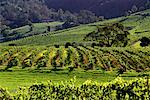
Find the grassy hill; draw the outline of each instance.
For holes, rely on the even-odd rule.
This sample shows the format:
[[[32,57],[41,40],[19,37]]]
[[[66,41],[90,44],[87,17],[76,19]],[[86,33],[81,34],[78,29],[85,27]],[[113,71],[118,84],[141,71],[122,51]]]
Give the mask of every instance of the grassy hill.
[[[17,28],[9,30],[6,37],[5,36],[3,40],[5,41],[9,41],[19,39],[26,37],[32,36],[35,35],[43,34],[48,32],[48,27],[50,27],[50,31],[55,31],[56,30],[56,26],[62,25],[64,23],[62,22],[46,22],[42,23],[34,23],[30,25],[26,25],[22,27]],[[32,31],[31,29],[32,27]]]
[[[150,10],[146,10],[146,11],[139,12],[131,15],[129,16],[112,19],[99,22],[86,25],[82,25],[77,27],[72,28],[58,31],[50,32],[45,34],[37,35],[21,39],[8,42],[4,43],[1,43],[0,45],[7,45],[11,43],[19,45],[52,45],[56,44],[63,45],[67,42],[68,42],[87,43],[89,43],[82,40],[85,36],[87,34],[95,30],[96,29],[96,25],[104,25],[108,23],[119,22],[123,24],[128,30],[130,33],[129,37],[130,39],[130,43],[129,45],[136,43],[139,39],[143,37],[147,37],[150,38],[150,21],[149,23],[150,17]],[[43,32],[45,30],[44,27],[48,24],[36,24],[35,27],[34,32],[37,33]],[[25,34],[26,31],[28,31],[28,26],[27,26],[16,29],[12,29],[22,33],[20,34]],[[50,24],[53,25],[55,25],[61,24],[56,22]]]
[[[45,23],[33,23],[33,31],[29,32],[30,28],[30,26],[28,25],[18,28],[13,29],[10,31],[16,31],[20,34],[26,34],[39,33],[41,32],[42,33],[47,30],[48,25],[49,26],[54,27],[58,25],[61,25],[63,23],[61,22],[49,22]]]

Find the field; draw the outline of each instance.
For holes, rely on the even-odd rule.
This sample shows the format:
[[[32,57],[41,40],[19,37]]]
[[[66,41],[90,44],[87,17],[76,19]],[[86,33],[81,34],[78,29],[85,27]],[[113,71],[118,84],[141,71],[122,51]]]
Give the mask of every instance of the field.
[[[47,82],[51,80],[52,82],[56,82],[61,83],[61,81],[66,82],[64,81],[68,81],[74,78],[75,76],[77,80],[75,84],[78,85],[82,84],[83,83],[87,80],[90,80],[98,82],[109,82],[117,78],[117,74],[118,75],[116,71],[112,72],[112,71],[105,72],[99,71],[91,71],[77,70],[70,73],[69,74],[68,70],[55,71],[47,70],[27,70],[13,69],[12,71],[0,72],[0,86],[9,90],[9,92],[13,93],[18,90],[19,87],[27,87],[33,85],[31,84],[43,83]],[[144,77],[144,74],[150,74],[150,72],[138,73],[134,71],[130,71],[132,72],[127,72],[121,75],[122,78],[126,80],[130,80],[135,79],[140,77]]]
[[[140,38],[145,37],[150,38],[150,10],[139,12],[128,16],[111,19],[95,23],[84,25],[62,30],[50,32],[45,31],[47,26],[55,27],[55,26],[63,24],[59,22],[45,23],[35,23],[34,26],[33,32],[28,33],[31,27],[26,26],[11,30],[23,35],[36,33],[40,34],[8,42],[0,43],[0,99],[3,98],[8,99],[12,98],[27,99],[41,99],[46,98],[58,100],[63,99],[67,100],[70,99],[84,99],[82,100],[91,99],[95,99],[100,98],[106,100],[110,99],[111,97],[118,100],[122,98],[122,100],[127,99],[131,99],[136,100],[140,99],[145,100],[149,97],[150,90],[149,86],[150,82],[149,78],[150,74],[150,46],[144,47],[140,47]],[[126,30],[130,32],[128,45],[125,47],[104,47],[94,46],[90,45],[94,42],[88,41],[84,41],[85,36],[91,32],[95,31],[97,28],[97,26],[102,27],[107,25],[111,23],[116,23],[116,22],[124,25]],[[77,82],[73,83],[69,81],[76,76],[76,81]],[[5,88],[11,93],[9,94],[3,89]],[[7,46],[11,44],[15,44],[17,46]],[[124,80],[116,77],[121,76]],[[68,81],[66,84],[62,83]],[[22,89],[18,90],[20,86]],[[49,83],[50,79],[52,82]]]
[[[38,47],[34,46],[36,47],[4,47],[0,49],[1,50],[0,55],[0,65],[5,66],[7,66],[2,70],[7,70],[15,67],[19,67],[23,69],[27,68],[38,69],[43,68],[56,69],[54,70],[60,69],[64,69],[68,68],[71,70],[75,69],[94,70],[96,69],[110,71],[117,70],[121,70],[124,72],[128,70],[134,70],[138,72],[140,72],[144,70],[149,70],[150,62],[149,64],[150,58],[150,48],[148,47],[136,49],[134,48],[128,48],[130,47],[125,48],[117,47],[119,48],[113,47],[115,48],[105,48],[95,47],[95,48],[88,46],[70,46],[66,47],[62,46],[58,48],[54,47]]]
[[[4,37],[6,41],[17,40],[15,39],[20,39],[36,35],[43,34],[48,33],[46,32],[51,32],[56,30],[56,26],[62,25],[64,23],[62,22],[44,22],[42,23],[33,23],[29,25],[26,25],[21,27],[8,30],[7,33],[6,37]]]
[[[67,70],[60,71],[40,70],[19,70],[15,69],[11,71],[13,72],[1,72],[0,75],[0,83],[3,88],[3,90],[0,86],[1,92],[1,98],[10,99],[15,99],[13,100],[20,99],[18,100],[23,99],[23,100],[30,99],[36,99],[34,98],[42,99],[46,98],[58,100],[61,98],[62,99],[74,99],[72,98],[80,99],[78,98],[90,99],[94,98],[95,99],[101,98],[106,99],[115,99],[119,98],[128,99],[134,98],[138,99],[147,100],[149,97],[149,89],[148,85],[150,80],[146,78],[144,78],[145,76],[150,74],[149,72],[140,73],[134,72],[136,71],[127,72],[121,75],[119,75],[123,78],[117,77],[117,72],[112,72],[88,71],[81,71],[77,70],[69,74]],[[8,90],[8,92],[4,90],[4,88]]]
[[[10,91],[16,90],[18,86],[29,86],[33,84],[33,83],[46,82],[49,80],[51,80],[55,82],[65,81],[69,80],[75,76],[77,77],[77,84],[80,84],[89,79],[99,82],[106,82],[110,81],[114,79],[119,75],[118,71],[122,71],[125,73],[120,76],[124,77],[124,79],[129,80],[139,77],[143,77],[145,75],[149,75],[149,69],[150,53],[150,49],[149,47],[145,48],[140,48],[135,50],[134,48],[119,48],[121,47],[115,48],[104,48],[94,47],[96,48],[81,46],[70,46],[66,48],[64,46],[58,47],[60,48],[50,47],[41,46],[39,47],[35,46],[31,47],[27,46],[23,46],[19,47],[4,47],[0,49],[0,63],[1,67],[0,68],[2,72],[0,72],[0,83],[2,87],[6,87]],[[144,70],[146,71],[142,72],[140,72]]]

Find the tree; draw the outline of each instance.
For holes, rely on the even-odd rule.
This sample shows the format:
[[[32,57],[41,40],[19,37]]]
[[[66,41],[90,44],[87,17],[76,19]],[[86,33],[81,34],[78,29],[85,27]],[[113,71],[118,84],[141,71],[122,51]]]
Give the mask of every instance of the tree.
[[[65,45],[65,48],[69,48],[67,47],[71,46],[73,45],[69,42],[68,41]]]
[[[19,26],[27,25],[28,21],[28,20],[33,22],[42,21],[40,20],[49,18],[49,16],[51,12],[44,3],[43,0],[6,0],[2,2],[0,2],[1,3],[3,4],[0,4],[0,16],[1,16],[9,23],[4,23],[7,25],[11,27],[12,28],[21,27]]]
[[[78,17],[78,20],[80,24],[85,24],[95,22],[100,20],[101,19],[97,17],[93,12],[86,10],[81,10],[77,17]]]
[[[148,10],[150,7],[150,0],[147,0],[146,4],[145,5]]]
[[[9,27],[5,27],[2,31],[1,29],[1,34],[5,37],[9,36],[10,30],[10,28]]]
[[[136,5],[133,5],[131,10],[132,12],[133,13],[138,11],[138,9]]]
[[[79,25],[80,24],[72,21],[67,21],[63,24],[62,25],[63,30],[64,29],[74,27]]]
[[[141,43],[140,44],[142,47],[150,45],[150,39],[146,37],[142,37],[144,38],[140,39]]]
[[[59,9],[58,12],[58,16],[59,20],[63,21],[64,19],[64,11],[61,9]]]
[[[31,33],[33,30],[34,25],[31,23],[29,25],[30,29],[29,30]]]
[[[125,31],[125,29],[123,25],[119,23],[114,23],[116,24],[107,25],[104,27],[97,26],[97,31],[92,32],[86,35],[85,39],[83,40],[90,41],[95,41],[99,42],[99,45],[103,47],[103,46],[110,47],[114,46],[125,47],[128,43],[128,37],[127,37],[129,33],[128,31]]]
[[[49,26],[47,26],[47,31],[50,32],[51,31],[51,27]]]

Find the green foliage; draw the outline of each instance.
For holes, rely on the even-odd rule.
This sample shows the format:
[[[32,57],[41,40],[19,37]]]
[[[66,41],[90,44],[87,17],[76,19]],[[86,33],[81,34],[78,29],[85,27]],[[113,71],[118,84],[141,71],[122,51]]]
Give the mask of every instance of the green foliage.
[[[82,84],[78,86],[75,85],[76,79],[73,79],[67,82],[56,83],[50,82],[43,84],[34,84],[27,88],[20,88],[19,91],[17,91],[13,97],[15,99],[21,99],[25,100],[32,99],[41,99],[39,100],[52,99],[59,100],[61,99],[66,100],[75,99],[73,100],[90,99],[95,99],[93,100],[101,99],[106,100],[110,99],[117,100],[128,100],[135,99],[133,100],[140,99],[145,100],[149,99],[149,94],[150,90],[149,86],[150,82],[150,79],[146,78],[141,78],[133,80],[127,81],[123,80],[123,79],[119,77],[114,80],[110,82],[104,83],[99,83],[88,80]]]
[[[146,37],[142,37],[144,38],[140,39],[141,43],[140,44],[142,47],[150,45],[150,39]]]
[[[110,47],[114,46],[121,47],[125,47],[128,43],[128,37],[126,37],[130,34],[129,33],[128,31],[125,31],[125,28],[122,24],[118,23],[114,23],[116,24],[107,25],[103,27],[98,27],[97,25],[97,29],[96,33],[95,31],[90,33],[86,35],[85,40],[90,41],[98,41],[100,46],[105,47],[103,46]]]
[[[14,58],[10,58],[10,61],[9,59],[6,69],[5,67],[6,70],[12,67],[17,66],[19,61],[18,61],[17,57],[12,57]]]
[[[12,98],[14,97],[11,97],[9,93],[4,89],[0,87],[0,99],[3,100],[14,100]]]
[[[47,63],[46,59],[43,58],[45,57],[42,57],[39,59],[38,60],[36,63],[37,68],[44,67],[46,67],[46,63]]]
[[[2,19],[1,24],[4,25],[2,24],[12,27],[10,28],[14,28],[22,26],[27,25],[33,22],[35,23],[46,22],[59,21],[63,22],[68,21],[76,22],[80,24],[82,24],[94,22],[101,20],[101,18],[96,16],[95,14],[90,11],[85,10],[81,10],[81,12],[75,14],[68,11],[64,11],[61,9],[56,10],[50,7],[51,8],[48,8],[44,0],[31,0],[33,1],[27,0],[19,0],[21,1],[15,0],[8,0],[6,1],[0,1],[0,13],[1,11],[0,19]],[[32,30],[31,28],[30,32]],[[2,27],[1,25],[0,27]]]

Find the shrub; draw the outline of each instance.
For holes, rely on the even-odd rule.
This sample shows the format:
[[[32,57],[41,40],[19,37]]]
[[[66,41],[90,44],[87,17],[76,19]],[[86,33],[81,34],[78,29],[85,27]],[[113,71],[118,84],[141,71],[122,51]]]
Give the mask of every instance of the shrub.
[[[20,90],[16,95],[15,98],[19,99],[23,98],[26,100],[44,100],[48,99],[53,100],[92,100],[148,100],[149,98],[149,92],[150,92],[149,88],[148,84],[149,86],[150,79],[142,78],[134,80],[126,81],[121,78],[118,78],[114,80],[115,81],[104,83],[100,83],[94,82],[89,80],[82,84],[83,85],[77,86],[75,84],[75,79],[67,82],[58,83],[54,83],[50,82],[46,84],[37,84],[33,85],[28,88],[24,89],[22,89],[22,93]]]
[[[99,44],[93,43],[92,42],[91,47],[95,48],[94,47],[98,45]]]
[[[146,37],[143,37],[141,40],[140,38],[141,44],[140,44],[142,47],[147,46],[150,44],[150,39]]]
[[[31,59],[25,59],[24,61],[23,59],[22,65],[23,67],[21,68],[31,67],[32,66],[32,62]]]
[[[7,67],[4,69],[8,70],[6,69],[10,68],[14,66],[17,66],[19,61],[18,61],[17,57],[15,57],[11,58],[8,62]]]
[[[0,87],[0,100],[13,100],[9,93],[4,89]]]
[[[39,59],[36,63],[37,68],[44,67],[46,67],[46,58],[45,60],[43,56],[42,58]]]
[[[69,42],[68,41],[65,45],[65,48],[69,48],[67,47],[71,46],[73,45]]]
[[[55,44],[54,46],[55,48],[59,48],[60,46]]]
[[[14,43],[10,44],[7,45],[11,46],[17,46],[17,44],[12,44]]]

